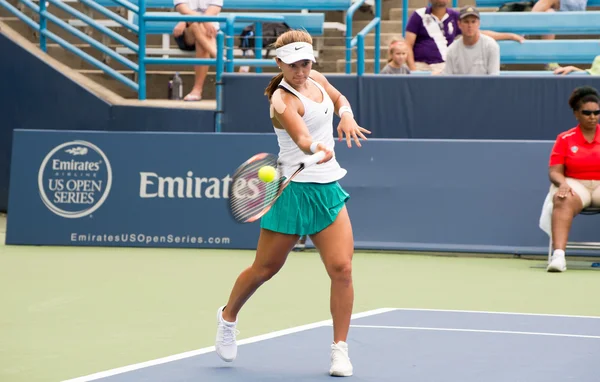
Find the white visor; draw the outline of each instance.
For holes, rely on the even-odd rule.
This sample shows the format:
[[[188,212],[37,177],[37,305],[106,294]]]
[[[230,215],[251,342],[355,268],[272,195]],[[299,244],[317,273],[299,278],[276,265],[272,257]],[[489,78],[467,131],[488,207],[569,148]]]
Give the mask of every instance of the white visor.
[[[310,60],[316,62],[314,55],[313,47],[311,44],[304,42],[293,42],[295,43],[288,44],[280,48],[276,49],[276,56],[284,62],[284,63],[289,64],[303,60]]]

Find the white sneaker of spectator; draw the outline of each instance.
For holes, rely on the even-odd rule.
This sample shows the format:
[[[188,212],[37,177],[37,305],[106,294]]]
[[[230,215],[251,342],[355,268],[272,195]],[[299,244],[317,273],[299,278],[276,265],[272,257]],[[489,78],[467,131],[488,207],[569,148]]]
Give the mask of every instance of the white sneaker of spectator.
[[[228,322],[223,319],[222,312],[225,307],[224,305],[217,310],[217,325],[216,346],[215,344],[216,352],[220,358],[227,362],[231,362],[237,357],[237,350],[236,335],[240,333],[236,328],[237,322]]]
[[[353,367],[350,361],[348,353],[348,347],[347,343],[341,341],[331,345],[331,360],[330,375],[333,376],[343,377],[352,376],[353,372]]]
[[[547,272],[563,272],[567,270],[566,263],[565,254],[564,250],[559,249],[555,249],[553,253],[551,260],[547,267]]]

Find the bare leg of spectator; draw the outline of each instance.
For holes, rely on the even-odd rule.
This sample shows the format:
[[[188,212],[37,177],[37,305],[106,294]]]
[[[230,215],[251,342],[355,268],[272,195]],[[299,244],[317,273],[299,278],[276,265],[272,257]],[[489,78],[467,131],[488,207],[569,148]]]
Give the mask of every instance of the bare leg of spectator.
[[[196,43],[200,45],[204,51],[208,52],[211,57],[216,58],[216,41],[215,37],[210,37],[208,36],[204,27],[201,23],[192,23],[189,29],[194,36]]]
[[[553,249],[560,249],[565,250],[573,219],[576,216],[580,213],[583,207],[581,199],[577,194],[573,195],[568,194],[565,198],[561,198],[556,195],[553,198],[552,227]]]
[[[195,44],[196,48],[196,58],[210,58],[210,50],[205,49],[206,46],[210,47],[211,40],[215,44],[215,39],[207,36],[203,27],[197,23],[192,23],[185,31],[185,40],[187,44]],[[204,82],[208,73],[209,65],[199,65],[194,66],[195,76],[194,86],[190,93],[184,97],[184,100],[189,101],[196,101],[201,100]]]
[[[203,85],[207,75],[209,67],[208,65],[199,65],[195,66],[194,65],[195,77],[194,85],[191,92],[183,99],[189,101],[201,100],[202,98]],[[209,53],[204,50],[196,40],[196,58],[209,58]]]

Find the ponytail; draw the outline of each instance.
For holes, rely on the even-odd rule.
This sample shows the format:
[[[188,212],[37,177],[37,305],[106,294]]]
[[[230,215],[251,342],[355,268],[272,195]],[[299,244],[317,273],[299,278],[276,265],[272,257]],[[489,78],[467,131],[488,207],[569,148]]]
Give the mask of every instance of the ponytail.
[[[283,73],[281,72],[275,76],[273,77],[265,90],[264,96],[265,95],[266,95],[270,101],[273,94],[277,89],[283,78]]]

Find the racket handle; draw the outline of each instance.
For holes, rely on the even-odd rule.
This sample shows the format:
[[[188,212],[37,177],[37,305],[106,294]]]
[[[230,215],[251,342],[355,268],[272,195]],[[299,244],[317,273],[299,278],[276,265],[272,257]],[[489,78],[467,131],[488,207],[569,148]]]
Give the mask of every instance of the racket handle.
[[[326,154],[324,151],[320,151],[316,153],[307,158],[303,163],[305,167],[311,166],[315,164],[324,158]]]

